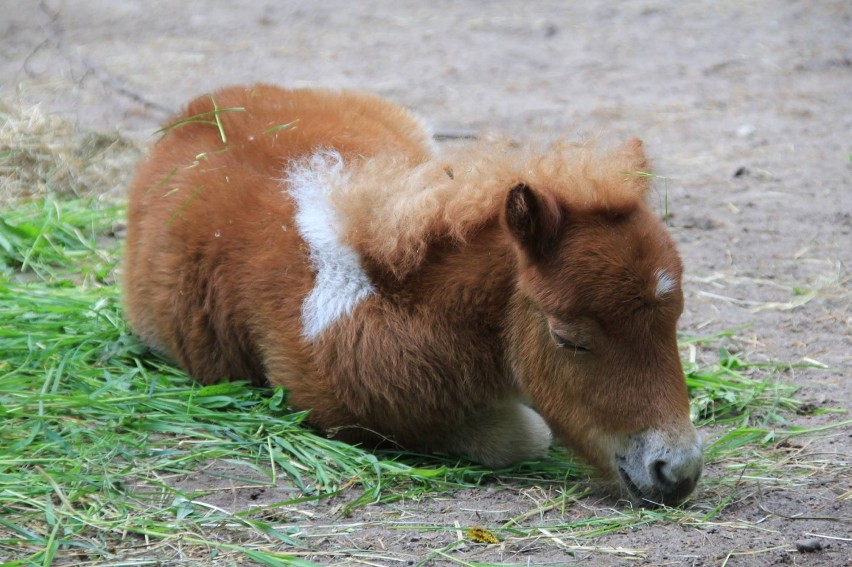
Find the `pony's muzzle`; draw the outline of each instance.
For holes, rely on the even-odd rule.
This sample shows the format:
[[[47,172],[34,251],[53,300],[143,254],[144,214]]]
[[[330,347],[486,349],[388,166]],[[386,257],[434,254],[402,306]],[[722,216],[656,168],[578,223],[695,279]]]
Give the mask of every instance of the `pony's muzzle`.
[[[701,475],[703,467],[703,441],[697,431],[690,426],[687,430],[676,434],[655,430],[629,435],[624,450],[616,453],[615,463],[621,482],[633,503],[647,507],[655,507],[661,505],[671,506],[679,504],[693,492]]]

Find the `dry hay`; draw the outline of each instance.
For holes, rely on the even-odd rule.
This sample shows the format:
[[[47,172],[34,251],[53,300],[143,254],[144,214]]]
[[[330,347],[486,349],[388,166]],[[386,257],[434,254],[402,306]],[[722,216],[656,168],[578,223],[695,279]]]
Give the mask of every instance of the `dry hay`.
[[[49,195],[80,197],[103,194],[122,195],[140,151],[136,144],[116,132],[82,131],[69,121],[57,116],[43,113],[38,106],[27,108],[0,101],[0,208],[17,200],[43,197]]]

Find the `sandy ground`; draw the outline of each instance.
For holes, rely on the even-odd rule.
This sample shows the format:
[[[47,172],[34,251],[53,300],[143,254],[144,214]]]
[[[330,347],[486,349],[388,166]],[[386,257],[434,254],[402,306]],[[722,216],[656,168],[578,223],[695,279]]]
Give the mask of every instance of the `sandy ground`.
[[[802,397],[815,404],[852,410],[852,316],[849,268],[852,262],[852,5],[845,1],[579,2],[320,2],[81,0],[74,2],[3,0],[0,4],[0,98],[71,119],[84,129],[115,130],[144,143],[167,114],[194,96],[223,85],[263,80],[289,86],[318,86],[369,89],[414,109],[440,132],[499,133],[526,139],[590,136],[613,142],[635,135],[643,139],[659,175],[656,198],[666,202],[688,274],[683,332],[705,335],[745,325],[729,343],[751,360],[818,361],[828,370],[796,369],[784,377],[803,386]],[[804,440],[794,456],[801,461],[829,462],[793,484],[745,492],[724,513],[716,530],[656,524],[632,533],[600,538],[600,546],[646,549],[648,565],[851,565],[852,430],[847,427],[822,438]],[[522,510],[531,503],[524,495],[482,490],[444,501],[412,505],[404,512],[428,520],[471,522],[474,510]],[[592,551],[573,557],[545,538],[534,549],[497,551],[465,559],[538,563],[579,560],[604,565],[620,561]],[[376,526],[351,535],[359,545],[396,545],[402,557],[441,542],[390,537]],[[815,554],[796,553],[795,542],[816,533],[829,548]],[[367,524],[389,512],[373,506],[354,519]],[[813,426],[849,416],[799,418],[798,425]]]

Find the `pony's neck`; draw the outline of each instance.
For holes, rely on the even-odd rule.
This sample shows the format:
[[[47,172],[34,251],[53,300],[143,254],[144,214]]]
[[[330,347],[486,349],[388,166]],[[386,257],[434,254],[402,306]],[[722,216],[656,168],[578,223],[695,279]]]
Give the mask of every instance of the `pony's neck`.
[[[378,264],[368,261],[367,266],[370,277],[380,292],[386,292],[400,302],[426,309],[434,313],[436,326],[464,334],[470,331],[477,330],[493,338],[495,345],[502,340],[509,305],[516,288],[516,253],[497,219],[493,219],[463,242],[444,240],[431,243],[425,252],[423,260],[418,267],[401,279],[385,270]]]
[[[500,216],[508,190],[518,178],[512,167],[505,166],[513,160],[499,161],[497,152],[469,151],[417,163],[400,158],[381,156],[353,164],[342,190],[331,194],[334,206],[343,221],[343,238],[362,258],[372,281],[399,301],[433,313],[436,332],[451,332],[460,336],[490,336],[494,348],[500,348],[510,301],[516,286],[516,252],[508,234],[501,225]]]
[[[368,258],[401,280],[418,270],[433,252],[465,243],[472,244],[472,239],[498,217],[508,189],[516,179],[516,174],[491,154],[483,152],[468,152],[417,162],[403,156],[376,156],[347,165],[345,176],[331,194],[331,200],[341,219],[343,240],[364,258]]]

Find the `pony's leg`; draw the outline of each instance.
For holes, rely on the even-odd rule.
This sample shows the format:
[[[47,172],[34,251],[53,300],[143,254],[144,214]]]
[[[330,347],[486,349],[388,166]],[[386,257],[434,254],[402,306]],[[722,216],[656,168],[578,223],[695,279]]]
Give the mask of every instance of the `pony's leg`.
[[[459,455],[494,468],[501,468],[521,461],[541,459],[546,456],[551,443],[552,435],[549,427],[538,413],[519,401],[513,400],[489,406],[470,417],[464,424],[449,435],[442,449],[450,453]]]

